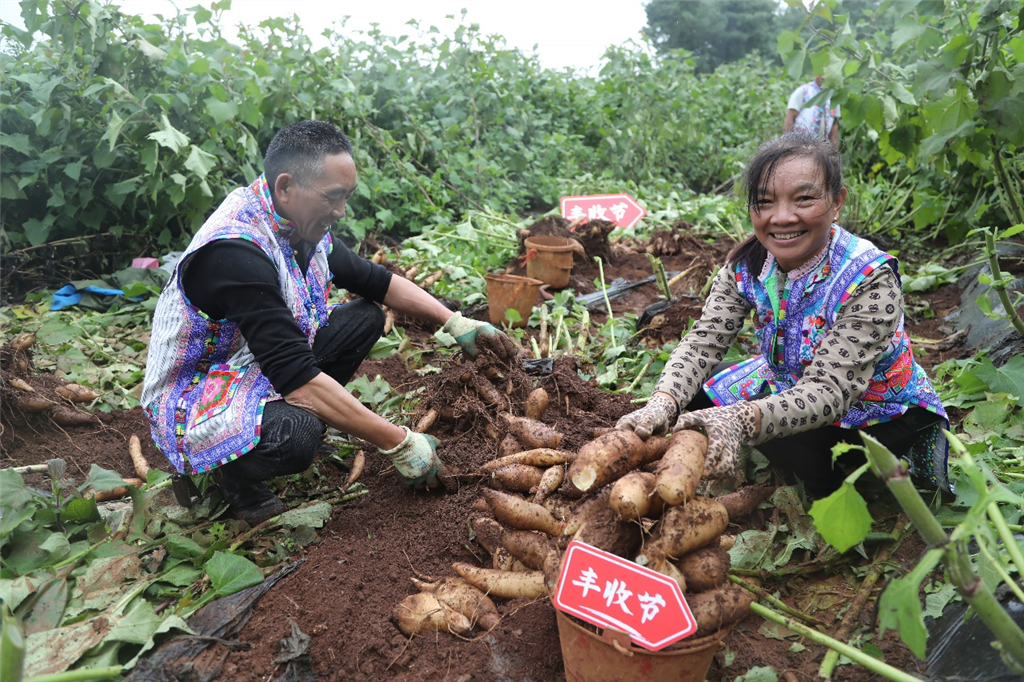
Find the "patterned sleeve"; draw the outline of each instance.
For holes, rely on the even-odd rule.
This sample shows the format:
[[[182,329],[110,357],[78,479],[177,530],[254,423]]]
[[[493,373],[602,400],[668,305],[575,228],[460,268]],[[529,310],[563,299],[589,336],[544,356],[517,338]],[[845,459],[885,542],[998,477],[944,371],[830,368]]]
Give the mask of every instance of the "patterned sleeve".
[[[776,438],[810,430],[831,424],[839,420],[867,390],[877,363],[890,344],[903,313],[903,300],[898,277],[891,266],[886,265],[876,269],[864,279],[840,310],[834,324],[824,337],[802,377],[792,388],[773,396],[755,401],[761,411],[761,433],[752,441],[754,445]]]
[[[752,306],[738,291],[733,268],[727,266],[720,269],[713,283],[700,318],[683,338],[671,355],[654,391],[667,393],[676,398],[679,408],[684,408],[701,389],[703,383],[723,358],[732,344]]]

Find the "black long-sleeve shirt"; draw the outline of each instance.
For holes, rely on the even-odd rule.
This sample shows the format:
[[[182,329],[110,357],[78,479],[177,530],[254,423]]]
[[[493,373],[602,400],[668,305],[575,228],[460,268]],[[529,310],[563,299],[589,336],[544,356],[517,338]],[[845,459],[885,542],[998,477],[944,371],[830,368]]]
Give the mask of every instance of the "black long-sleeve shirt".
[[[281,291],[276,266],[258,246],[244,239],[221,239],[207,244],[196,251],[181,267],[181,281],[183,292],[190,302],[211,318],[217,320],[225,319],[236,323],[264,374],[279,393],[286,394],[302,386],[320,373],[307,338],[296,323]],[[373,301],[382,302],[390,287],[391,274],[387,269],[357,256],[337,238],[333,238],[333,248],[327,262],[335,285]],[[297,254],[298,263],[304,268],[308,261]]]

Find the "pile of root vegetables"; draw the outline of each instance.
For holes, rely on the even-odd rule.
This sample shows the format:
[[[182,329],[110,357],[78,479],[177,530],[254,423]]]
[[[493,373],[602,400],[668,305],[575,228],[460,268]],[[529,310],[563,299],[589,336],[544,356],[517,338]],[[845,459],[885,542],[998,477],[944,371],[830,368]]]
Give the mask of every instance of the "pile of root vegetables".
[[[396,605],[392,618],[406,636],[436,630],[467,636],[475,629],[490,630],[500,619],[494,599],[542,599],[554,594],[568,543],[575,539],[667,575],[679,584],[698,624],[697,637],[714,634],[742,619],[749,611],[753,593],[729,582],[731,536],[725,534],[729,523],[743,519],[771,494],[771,487],[753,486],[716,498],[697,495],[703,472],[707,438],[697,431],[682,431],[669,437],[655,436],[645,441],[631,431],[601,429],[575,452],[561,448],[564,435],[543,421],[549,398],[544,388],[534,389],[517,410],[509,393],[501,394],[480,373],[467,374],[466,387],[494,408],[503,431],[489,434],[498,444],[498,455],[470,474],[481,482],[480,495],[470,510],[471,537],[491,555],[490,565],[454,562],[454,576],[437,579],[420,576],[412,582],[421,590]],[[438,417],[429,413],[417,430],[428,430]]]
[[[30,417],[43,417],[62,427],[68,427],[99,424],[100,420],[95,414],[79,408],[81,404],[94,402],[99,398],[92,389],[49,376],[34,375],[32,352],[36,339],[35,333],[23,333],[12,337],[0,351],[0,365],[3,369],[0,375],[0,393],[5,412]]]

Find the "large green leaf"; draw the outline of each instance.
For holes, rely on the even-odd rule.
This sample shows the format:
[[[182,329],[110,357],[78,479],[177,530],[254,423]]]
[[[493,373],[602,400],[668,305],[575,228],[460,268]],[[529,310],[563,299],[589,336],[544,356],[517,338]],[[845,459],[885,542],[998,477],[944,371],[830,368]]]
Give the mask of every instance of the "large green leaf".
[[[216,167],[217,161],[216,157],[192,144],[189,155],[184,163],[185,167],[193,172],[198,178],[206,178],[210,171]]]
[[[32,494],[27,488],[21,475],[10,469],[1,469],[0,474],[0,490],[4,491],[0,499],[0,538],[5,537],[22,523],[31,518],[38,506]]]
[[[184,134],[172,126],[166,115],[162,113],[158,131],[150,133],[146,138],[152,140],[176,153],[180,151],[189,143],[189,138]]]
[[[81,491],[93,490],[97,492],[114,490],[114,489],[125,486],[124,478],[119,474],[110,470],[101,467],[94,463],[91,465],[89,473],[85,481],[80,487]]]
[[[235,102],[226,101],[222,101],[214,97],[210,97],[204,100],[209,114],[218,125],[235,118],[238,114],[239,108]]]
[[[210,579],[217,597],[223,597],[260,583],[263,579],[263,574],[255,564],[238,555],[217,551],[205,565],[205,570]]]
[[[923,660],[926,652],[927,632],[924,623],[919,594],[921,582],[938,564],[942,557],[943,549],[933,549],[928,551],[915,568],[906,576],[892,580],[879,598],[878,609],[878,621],[881,635],[888,629],[896,629],[902,640],[917,657]]]
[[[840,552],[844,552],[863,541],[871,529],[872,519],[864,499],[856,490],[853,484],[844,481],[840,488],[829,496],[815,501],[809,512],[821,536]]]
[[[1014,357],[1004,365],[998,368],[987,357],[982,359],[975,371],[975,375],[988,386],[991,391],[997,393],[1006,393],[1015,396],[1019,405],[1024,398],[1024,357],[1018,355]]]

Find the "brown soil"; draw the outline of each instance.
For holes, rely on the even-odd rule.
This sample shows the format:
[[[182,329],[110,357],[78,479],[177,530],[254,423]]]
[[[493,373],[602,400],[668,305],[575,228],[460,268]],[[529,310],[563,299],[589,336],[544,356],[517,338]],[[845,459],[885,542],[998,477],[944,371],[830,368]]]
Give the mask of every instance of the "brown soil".
[[[284,671],[275,661],[293,622],[312,638],[311,652],[315,671],[325,680],[481,681],[496,680],[547,682],[565,679],[555,618],[549,600],[496,600],[502,621],[491,632],[467,638],[441,633],[405,638],[391,621],[393,608],[416,589],[409,580],[414,575],[453,576],[452,562],[488,563],[486,553],[471,537],[468,523],[482,483],[470,476],[459,476],[460,486],[447,492],[414,492],[402,486],[385,458],[370,453],[363,479],[371,493],[336,509],[330,522],[320,532],[320,542],[298,551],[308,560],[259,601],[239,638],[252,648],[228,653],[220,680],[252,681],[274,679]],[[418,375],[396,354],[384,360],[365,362],[359,373],[382,376],[397,392],[412,393],[424,389],[418,414],[406,416],[410,424],[431,406],[443,414],[430,432],[439,439],[444,459],[455,473],[469,472],[496,455],[505,427],[496,405],[488,405],[461,379],[469,370],[482,374],[487,363],[499,370],[493,381],[517,414],[527,391],[542,385],[552,398],[543,420],[566,434],[561,447],[572,451],[591,438],[594,428],[610,426],[632,407],[628,396],[605,393],[581,379],[572,359],[559,359],[552,374],[533,378],[493,360],[482,362],[421,358],[418,365],[431,361],[441,372]],[[22,413],[14,405],[9,373],[4,372],[1,463],[3,467],[40,463],[52,457],[65,457],[72,475],[84,477],[93,462],[127,476],[133,473],[126,446],[130,434],[140,435],[149,463],[167,470],[168,463],[147,438],[148,424],[140,409],[103,415],[94,426],[58,427],[44,415]],[[826,649],[795,637],[766,637],[763,619],[750,615],[730,632],[714,661],[708,680],[732,680],[752,667],[770,665],[780,672],[793,671],[799,680],[814,680]],[[835,573],[813,572],[789,579],[768,579],[765,586],[787,601],[831,624],[852,598],[860,579],[855,572],[869,563],[851,551],[850,564]],[[699,295],[729,244],[705,244],[681,227],[658,240],[659,253],[667,271],[690,271],[673,288],[673,295]],[[699,299],[682,298],[657,325],[639,334],[651,346],[677,340],[691,317],[700,316]],[[651,272],[646,256],[615,241],[610,261],[605,264],[605,280],[646,278]],[[874,641],[889,664],[920,674],[924,668],[891,633]],[[611,303],[614,315],[638,314],[660,298],[656,285],[650,283]],[[929,297],[935,319],[907,320],[914,336],[942,338],[934,323],[955,297],[942,289]],[[572,277],[578,293],[593,291],[598,266],[591,262],[578,264]],[[833,679],[860,682],[877,678],[859,665],[838,666]],[[895,554],[895,563],[910,565],[923,547],[913,537]],[[45,391],[56,379],[28,372],[23,378]],[[862,633],[872,633],[874,615],[869,607],[859,619]],[[431,348],[424,333],[411,335],[416,349]],[[773,522],[770,515],[755,514],[752,526]],[[891,512],[880,509],[874,517],[890,516],[881,527],[891,527]],[[322,460],[313,465],[331,471]],[[30,483],[44,483],[39,474]]]

